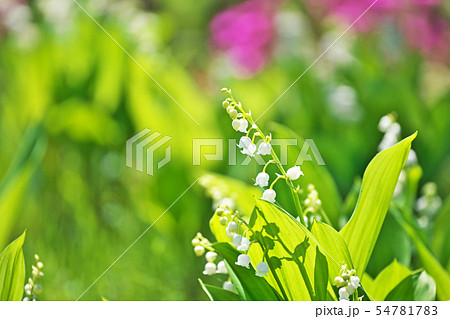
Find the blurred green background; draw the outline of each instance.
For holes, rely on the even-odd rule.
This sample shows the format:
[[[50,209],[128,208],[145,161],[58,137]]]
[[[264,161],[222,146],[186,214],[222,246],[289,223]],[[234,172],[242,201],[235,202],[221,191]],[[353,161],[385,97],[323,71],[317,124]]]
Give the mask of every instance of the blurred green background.
[[[229,87],[257,119],[369,5],[370,1],[301,1],[154,1],[104,0],[79,2],[198,122],[199,126],[101,30],[73,0],[5,0],[0,6],[0,250],[27,228],[27,237],[24,248],[28,272],[36,252],[45,264],[43,300],[74,300],[195,180],[208,171],[230,176],[250,185],[260,167],[253,162],[248,166],[230,166],[224,161],[202,161],[200,166],[192,166],[192,138],[238,138],[221,106],[221,87]],[[393,6],[389,0],[381,0],[263,115],[258,123],[267,133],[274,122],[288,126],[300,136],[314,140],[344,199],[376,151],[383,135],[377,129],[379,119],[387,113],[395,112],[404,137],[418,130],[419,134],[413,145],[423,172],[420,186],[431,181],[437,184],[438,195],[445,201],[450,191],[450,103],[449,6],[442,1],[413,1],[404,6]],[[190,242],[198,230],[212,239],[208,227],[214,204],[198,182],[155,225],[83,298],[97,301],[102,297],[112,300],[207,300],[197,281],[204,264],[203,259],[194,256]],[[125,166],[125,141],[145,127],[171,137],[172,161],[152,177]],[[372,277],[387,264],[368,266]],[[450,268],[447,252],[438,252],[445,267]],[[239,154],[238,162],[245,158]]]

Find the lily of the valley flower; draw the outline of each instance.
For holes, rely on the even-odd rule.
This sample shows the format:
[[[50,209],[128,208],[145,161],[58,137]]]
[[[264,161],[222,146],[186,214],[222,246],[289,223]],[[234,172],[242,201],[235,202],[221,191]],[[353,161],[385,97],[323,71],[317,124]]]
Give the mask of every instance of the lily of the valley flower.
[[[262,199],[273,203],[274,201],[275,203],[276,192],[272,189],[266,189],[263,194]]]
[[[260,172],[256,177],[256,181],[254,185],[256,185],[260,187],[264,187],[268,186],[269,176],[267,173],[263,172]]]
[[[223,289],[234,292],[236,292],[236,290],[234,286],[231,281],[225,281],[223,284]]]
[[[301,171],[300,166],[295,166],[290,168],[289,168],[286,173],[288,177],[292,180],[296,180],[301,176],[305,174]]]
[[[259,146],[258,149],[257,154],[262,155],[270,155],[271,153],[271,144],[268,142],[263,141]]]
[[[250,257],[248,255],[244,254],[240,254],[238,257],[237,261],[235,263],[236,265],[248,268],[251,268],[249,267],[250,261]]]
[[[204,275],[212,275],[216,273],[217,265],[211,262],[207,262],[209,263],[206,263],[205,268],[203,272]]]
[[[243,237],[241,242],[239,246],[237,246],[237,250],[240,251],[248,251],[250,248],[251,243],[250,243],[249,239],[248,239],[245,237]]]
[[[261,263],[258,263],[256,272],[256,276],[262,277],[267,276],[268,272],[269,272],[269,268],[268,264],[264,262],[259,262]]]
[[[234,119],[232,122],[232,127],[237,131],[239,131],[245,133],[247,132],[248,123],[246,119],[242,118],[243,119]]]
[[[238,227],[237,223],[233,221],[232,221],[227,225],[226,229],[226,233],[228,237],[233,238],[235,234],[236,235]]]
[[[222,274],[228,274],[227,267],[226,269],[225,262],[223,260],[221,261],[217,264],[217,273]]]
[[[346,289],[347,288],[343,287],[339,289],[339,300],[349,300],[349,294]]]
[[[248,145],[248,146],[243,148],[241,151],[241,153],[248,156],[253,157],[256,150],[256,145],[252,143],[253,144]]]
[[[360,281],[359,277],[355,276],[351,276],[349,281],[349,285],[351,285],[356,291],[360,285]]]
[[[208,263],[214,263],[215,260],[217,256],[217,253],[210,251],[208,251],[205,256],[206,259]]]
[[[237,249],[238,251],[242,251],[242,252],[250,250],[249,249],[251,244],[249,240],[241,235],[236,234],[233,238],[233,244]]]

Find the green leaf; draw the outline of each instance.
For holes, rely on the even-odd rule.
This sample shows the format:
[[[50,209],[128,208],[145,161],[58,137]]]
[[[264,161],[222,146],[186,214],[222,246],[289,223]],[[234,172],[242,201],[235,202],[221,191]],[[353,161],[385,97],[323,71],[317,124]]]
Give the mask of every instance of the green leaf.
[[[437,296],[439,300],[450,300],[450,275],[442,266],[433,255],[424,243],[413,227],[403,218],[402,213],[395,208],[391,210],[393,215],[408,234],[414,243],[418,254],[422,262],[423,267],[434,279],[436,283],[437,292]]]
[[[385,299],[385,301],[431,301],[435,300],[436,292],[436,286],[433,278],[428,275],[425,271],[417,272],[408,276],[404,279],[389,293]]]
[[[314,272],[314,289],[316,296],[316,300],[327,300],[328,273],[327,258],[322,254],[316,245],[316,256]]]
[[[356,208],[350,220],[340,232],[346,241],[358,276],[361,278],[364,273],[377,239],[385,217],[396,185],[401,171],[408,156],[412,140],[416,137],[417,133],[414,134],[398,143],[392,147],[377,154],[369,164],[364,174],[360,194]]]
[[[388,213],[383,224],[368,264],[366,272],[374,276],[379,273],[395,259],[399,261],[399,263],[408,267],[410,263],[412,252],[412,246],[411,241],[408,235],[398,223],[392,214]]]
[[[367,288],[373,299],[377,301],[383,301],[390,291],[398,285],[402,280],[411,275],[411,271],[407,268],[394,260],[391,264],[381,271],[370,286],[370,288]]]
[[[202,288],[208,296],[209,297],[211,301],[239,301],[241,300],[238,294],[212,285],[204,284],[200,278],[199,282]]]
[[[243,300],[282,300],[275,290],[269,284],[264,278],[256,276],[254,268],[251,265],[249,269],[235,264],[240,253],[228,243],[216,243],[211,246],[225,259],[227,268],[231,279],[239,294]]]
[[[340,265],[347,265],[349,269],[353,269],[353,265],[347,245],[344,239],[339,232],[330,226],[326,224],[315,220],[311,228],[311,232],[320,244],[323,249],[329,253],[329,256],[327,256],[328,261],[329,275],[329,279],[332,280],[339,275],[341,269]]]
[[[265,257],[266,262],[269,264],[270,270],[268,281],[288,300],[318,300],[319,296],[323,297],[327,290],[319,283],[315,283],[316,278],[322,280],[323,274],[318,277],[315,270],[316,267],[323,267],[323,259],[316,257],[317,246],[317,241],[309,231],[293,217],[276,206],[260,199],[256,199],[256,205],[251,217],[249,225],[255,234],[256,238],[261,245],[265,247],[266,256],[264,256],[262,248],[255,244],[251,246],[249,254],[253,262],[261,261]],[[320,287],[321,291],[315,291]],[[327,254],[324,250],[322,253]],[[318,266],[315,262],[319,262]]]
[[[19,301],[22,299],[25,277],[25,266],[22,247],[26,236],[26,230],[23,234],[7,246],[0,255],[0,301]]]

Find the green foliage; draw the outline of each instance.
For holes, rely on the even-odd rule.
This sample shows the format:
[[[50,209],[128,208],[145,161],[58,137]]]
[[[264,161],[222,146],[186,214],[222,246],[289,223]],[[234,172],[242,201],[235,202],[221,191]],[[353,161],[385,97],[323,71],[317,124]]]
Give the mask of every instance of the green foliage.
[[[22,300],[25,277],[25,265],[22,247],[24,243],[26,232],[23,233],[23,234],[7,246],[0,255],[0,301],[18,301]]]
[[[374,300],[379,301],[383,301],[386,297],[390,291],[396,287],[400,282],[411,274],[410,270],[404,266],[399,264],[395,259],[391,264],[381,271],[375,279],[370,286],[369,291]]]
[[[212,285],[204,284],[199,278],[199,282],[202,288],[210,299],[212,301],[239,301],[242,299],[235,293]]]
[[[428,275],[425,271],[420,271],[422,272],[417,272],[410,275],[405,278],[386,296],[385,301],[406,301],[410,300],[419,301],[431,301],[435,300],[436,292],[436,286],[433,278]]]
[[[281,300],[280,296],[277,293],[267,282],[264,278],[255,276],[255,271],[251,265],[249,269],[235,264],[237,258],[240,253],[228,243],[215,243],[212,247],[225,259],[229,275],[242,300],[255,300],[253,301],[262,300]]]
[[[392,147],[376,155],[367,168],[364,174],[360,194],[356,208],[350,220],[340,232],[346,241],[358,276],[361,277],[364,273],[377,239],[389,206],[390,200],[392,196],[402,168],[407,158],[411,145],[412,140],[416,137],[417,132]]]

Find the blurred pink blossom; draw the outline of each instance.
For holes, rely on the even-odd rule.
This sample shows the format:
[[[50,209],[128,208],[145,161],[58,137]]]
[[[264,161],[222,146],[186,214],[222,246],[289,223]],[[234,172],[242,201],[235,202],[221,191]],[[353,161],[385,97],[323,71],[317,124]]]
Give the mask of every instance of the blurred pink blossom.
[[[270,49],[271,42],[274,36],[274,10],[276,6],[275,1],[271,0],[250,0],[233,6],[218,14],[213,18],[210,26],[213,48],[221,50],[239,66],[243,68],[248,74],[254,74],[261,70],[267,62]]]
[[[399,30],[404,36],[407,43],[412,47],[427,55],[434,57],[448,57],[450,41],[450,26],[448,22],[440,17],[438,13],[442,0],[378,0],[366,14],[354,25],[354,29],[360,32],[368,32],[380,26],[389,21],[397,25]],[[306,0],[310,6],[315,8],[320,7],[325,10],[326,14],[331,14],[349,24],[353,23],[375,0],[323,0],[320,3],[314,0]]]

